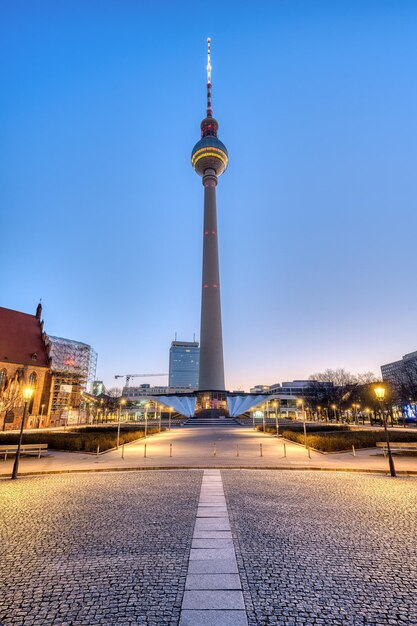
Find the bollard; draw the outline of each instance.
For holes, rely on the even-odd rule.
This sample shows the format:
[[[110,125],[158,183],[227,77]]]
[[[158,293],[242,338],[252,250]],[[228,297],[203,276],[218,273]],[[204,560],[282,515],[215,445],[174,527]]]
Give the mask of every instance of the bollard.
[[[288,457],[287,456],[286,451],[286,445],[285,443],[283,444],[284,458]]]
[[[121,458],[124,459],[124,450],[125,444],[123,444],[122,447],[122,451]]]
[[[96,456],[98,456],[99,455],[100,447],[98,444],[97,447]]]
[[[144,458],[146,458],[147,454],[147,449],[146,451],[147,445],[145,442],[144,447]]]
[[[216,443],[214,443],[213,446],[213,457],[217,456],[216,455]]]
[[[237,444],[236,447],[236,456],[239,457],[239,444]]]
[[[258,444],[260,445],[260,457],[261,457],[263,456],[262,443]]]
[[[308,453],[308,458],[311,459],[310,447],[308,445],[307,449]]]
[[[352,445],[352,452],[354,457],[356,457],[356,453],[354,445]]]
[[[172,457],[172,443],[170,443],[170,455],[168,456]]]

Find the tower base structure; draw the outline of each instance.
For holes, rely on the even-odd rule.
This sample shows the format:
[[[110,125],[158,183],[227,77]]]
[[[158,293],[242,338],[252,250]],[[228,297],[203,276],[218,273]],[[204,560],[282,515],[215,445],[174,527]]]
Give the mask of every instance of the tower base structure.
[[[227,397],[227,392],[223,390],[209,390],[205,391],[200,391],[196,392],[196,401],[194,413],[195,417],[212,418],[229,417],[229,413]]]

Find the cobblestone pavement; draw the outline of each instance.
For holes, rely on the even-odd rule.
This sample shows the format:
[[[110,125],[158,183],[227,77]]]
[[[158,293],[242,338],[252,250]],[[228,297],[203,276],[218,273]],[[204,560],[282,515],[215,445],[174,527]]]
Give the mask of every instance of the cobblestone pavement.
[[[413,478],[399,478],[341,473],[258,471],[222,471],[222,474],[250,626],[276,624],[335,626],[339,625],[408,626],[417,625],[417,480]]]
[[[1,626],[97,625],[110,626],[135,624],[151,626],[165,626],[178,624],[185,583],[202,476],[201,471],[114,473],[102,475],[74,475],[39,477],[0,482],[0,622]]]

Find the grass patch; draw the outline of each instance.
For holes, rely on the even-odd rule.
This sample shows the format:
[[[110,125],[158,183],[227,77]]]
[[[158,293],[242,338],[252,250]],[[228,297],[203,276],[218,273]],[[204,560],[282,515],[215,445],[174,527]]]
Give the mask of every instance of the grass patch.
[[[307,429],[307,446],[323,452],[333,452],[349,450],[355,445],[355,449],[375,447],[377,441],[385,441],[385,435],[383,431],[350,430],[346,427],[345,428],[337,427],[336,431],[334,427],[322,432],[312,432]],[[403,432],[390,432],[390,441],[395,442],[417,442],[417,433]],[[304,445],[305,441],[303,431],[285,429],[280,430],[280,434],[285,438],[291,441]],[[266,432],[276,435],[276,428],[268,425]],[[257,429],[262,431],[262,426]]]
[[[78,429],[65,432],[44,432],[23,434],[23,444],[40,443],[47,443],[50,449],[70,451],[87,452],[96,452],[99,445],[100,451],[108,450],[115,447],[117,442],[117,426],[97,427]],[[144,437],[144,427],[124,428],[120,430],[120,445],[131,442]],[[10,434],[6,433],[0,433],[0,445],[17,444],[20,436],[16,433]],[[158,433],[159,429],[155,427],[148,427],[147,432],[149,435]]]

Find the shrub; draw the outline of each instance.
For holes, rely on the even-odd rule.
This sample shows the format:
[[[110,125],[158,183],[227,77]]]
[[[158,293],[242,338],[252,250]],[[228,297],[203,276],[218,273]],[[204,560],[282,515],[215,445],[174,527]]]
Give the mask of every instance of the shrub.
[[[307,435],[307,444],[312,448],[325,452],[333,452],[347,450],[351,449],[353,444],[357,449],[362,448],[375,447],[376,442],[386,440],[383,431],[364,431],[350,430],[342,432],[333,432]],[[417,433],[397,432],[390,432],[390,440],[397,442],[417,442]],[[283,430],[281,434],[286,438],[292,441],[299,443],[304,444],[304,434],[287,430]]]
[[[94,427],[65,432],[42,431],[37,433],[28,433],[23,435],[23,443],[47,443],[50,449],[70,451],[87,452],[96,452],[98,445],[101,451],[108,450],[116,446],[117,438],[117,426],[115,427]],[[135,428],[121,429],[120,434],[120,445],[134,441],[144,437],[144,428]],[[19,435],[16,433],[0,433],[0,444],[18,444]],[[148,434],[154,434],[160,431],[158,428],[151,427],[147,429]]]

